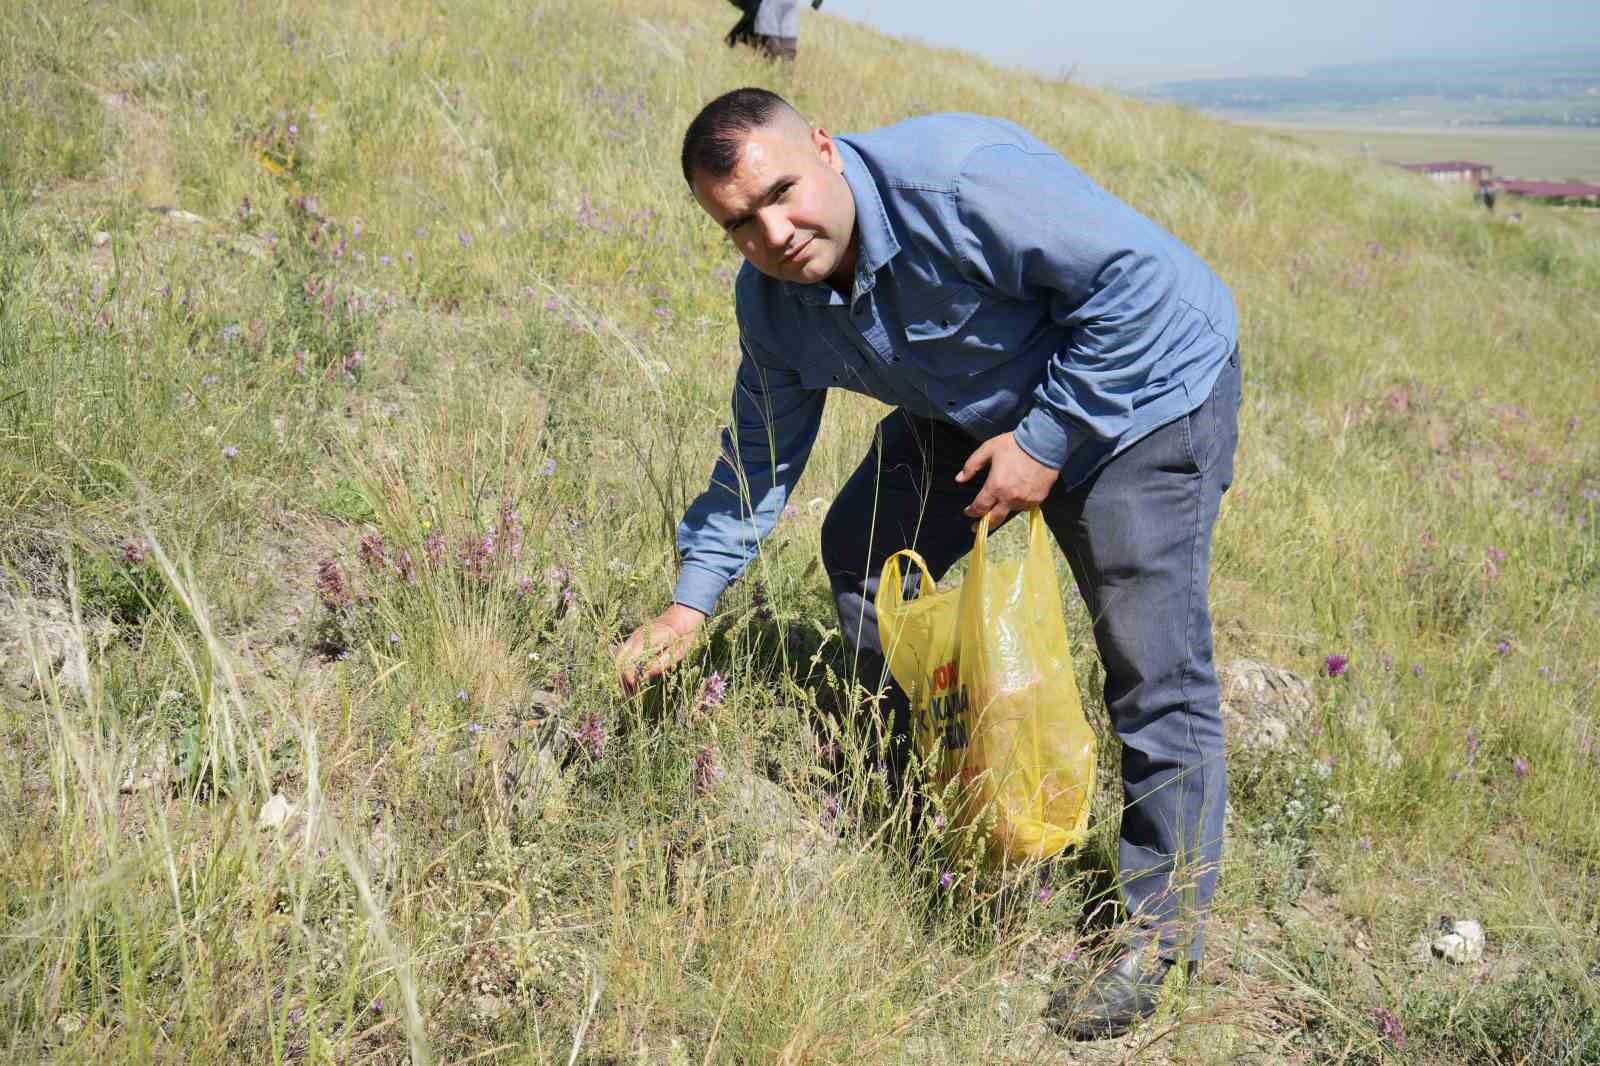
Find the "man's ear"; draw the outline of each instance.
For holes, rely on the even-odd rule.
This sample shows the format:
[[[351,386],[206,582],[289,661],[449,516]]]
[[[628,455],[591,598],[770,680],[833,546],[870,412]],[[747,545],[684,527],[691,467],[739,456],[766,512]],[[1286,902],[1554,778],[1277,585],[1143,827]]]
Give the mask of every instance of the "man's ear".
[[[820,157],[828,167],[838,173],[842,173],[844,168],[843,160],[835,142],[823,127],[818,126],[813,128],[811,132],[811,140]]]

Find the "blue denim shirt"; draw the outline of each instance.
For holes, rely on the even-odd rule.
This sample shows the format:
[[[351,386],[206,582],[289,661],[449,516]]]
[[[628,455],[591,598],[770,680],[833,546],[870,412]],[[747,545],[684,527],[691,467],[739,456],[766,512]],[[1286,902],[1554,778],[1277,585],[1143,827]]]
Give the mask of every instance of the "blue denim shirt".
[[[1102,189],[1056,152],[1012,122],[966,114],[919,117],[870,133],[837,137],[856,208],[857,272],[849,300],[824,283],[806,285],[770,279],[746,263],[735,284],[742,354],[733,392],[733,416],[707,490],[692,503],[677,529],[681,563],[674,600],[710,614],[725,586],[743,571],[775,524],[808,459],[829,388],[847,388],[924,417],[952,422],[980,441],[1011,431],[1025,453],[1062,472],[1056,491],[1071,490],[1114,454],[1203,403],[1237,341],[1237,319],[1230,291],[1196,255],[1163,229]]]

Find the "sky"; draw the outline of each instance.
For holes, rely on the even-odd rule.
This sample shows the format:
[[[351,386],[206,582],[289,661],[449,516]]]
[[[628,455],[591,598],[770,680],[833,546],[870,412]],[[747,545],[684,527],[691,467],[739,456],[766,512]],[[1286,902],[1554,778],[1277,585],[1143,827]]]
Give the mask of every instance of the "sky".
[[[1508,55],[1544,51],[1568,51],[1580,43],[1594,50],[1600,40],[1600,0],[1356,0],[1310,4],[1263,0],[1126,0],[1089,4],[1071,0],[986,0],[977,4],[954,0],[825,0],[822,11],[868,24],[889,33],[977,52],[999,62],[1057,75],[1071,70],[1080,83],[1127,87],[1157,81],[1210,76],[1293,74],[1312,66],[1424,55]]]

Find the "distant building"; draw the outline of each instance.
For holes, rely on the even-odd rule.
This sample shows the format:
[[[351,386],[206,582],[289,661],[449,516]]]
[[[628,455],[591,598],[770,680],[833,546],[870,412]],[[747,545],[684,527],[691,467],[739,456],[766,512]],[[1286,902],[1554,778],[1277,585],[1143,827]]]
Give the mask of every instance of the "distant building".
[[[1393,164],[1411,171],[1422,174],[1437,182],[1449,184],[1459,184],[1482,185],[1490,180],[1493,169],[1491,165],[1468,161],[1446,161],[1444,162],[1404,163]]]
[[[1594,205],[1600,205],[1600,185],[1582,183],[1538,181],[1503,178],[1494,179],[1487,183],[1487,187],[1506,194],[1543,200]]]

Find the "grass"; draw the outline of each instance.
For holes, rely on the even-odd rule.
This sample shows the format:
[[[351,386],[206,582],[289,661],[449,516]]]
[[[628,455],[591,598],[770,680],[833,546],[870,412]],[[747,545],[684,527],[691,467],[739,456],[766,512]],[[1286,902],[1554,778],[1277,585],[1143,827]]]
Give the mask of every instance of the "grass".
[[[1600,389],[1593,374],[1600,253],[1592,228],[1535,208],[1513,226],[1411,179],[1281,138],[897,42],[824,15],[809,19],[800,63],[782,68],[722,48],[723,12],[685,1],[344,8],[295,2],[213,18],[191,5],[154,1],[71,12],[20,3],[0,11],[0,536],[7,591],[1,890],[0,1041],[14,1061],[1079,1061],[1597,1062],[1599,609]],[[1220,659],[1261,658],[1314,678],[1318,731],[1287,753],[1235,757],[1229,847],[1207,967],[1136,1040],[1100,1049],[1060,1045],[1037,1020],[1050,980],[1093,963],[1117,803],[1102,779],[1092,843],[1051,871],[1052,895],[948,865],[935,841],[913,839],[848,708],[850,676],[815,555],[824,505],[864,451],[875,405],[836,396],[789,519],[682,671],[635,702],[619,695],[607,649],[671,593],[673,524],[710,469],[737,351],[729,289],[737,259],[683,191],[674,160],[680,131],[705,98],[744,83],[769,84],[836,131],[946,108],[1005,114],[1027,125],[1213,262],[1239,299],[1246,380],[1238,479],[1218,526],[1212,587]],[[1417,942],[1445,914],[1483,922],[1488,961],[1462,972],[1418,956]],[[1105,731],[1087,619],[1072,599],[1068,620],[1090,716]],[[282,828],[257,824],[274,793],[294,807]],[[1329,653],[1351,658],[1343,678],[1317,676]]]

